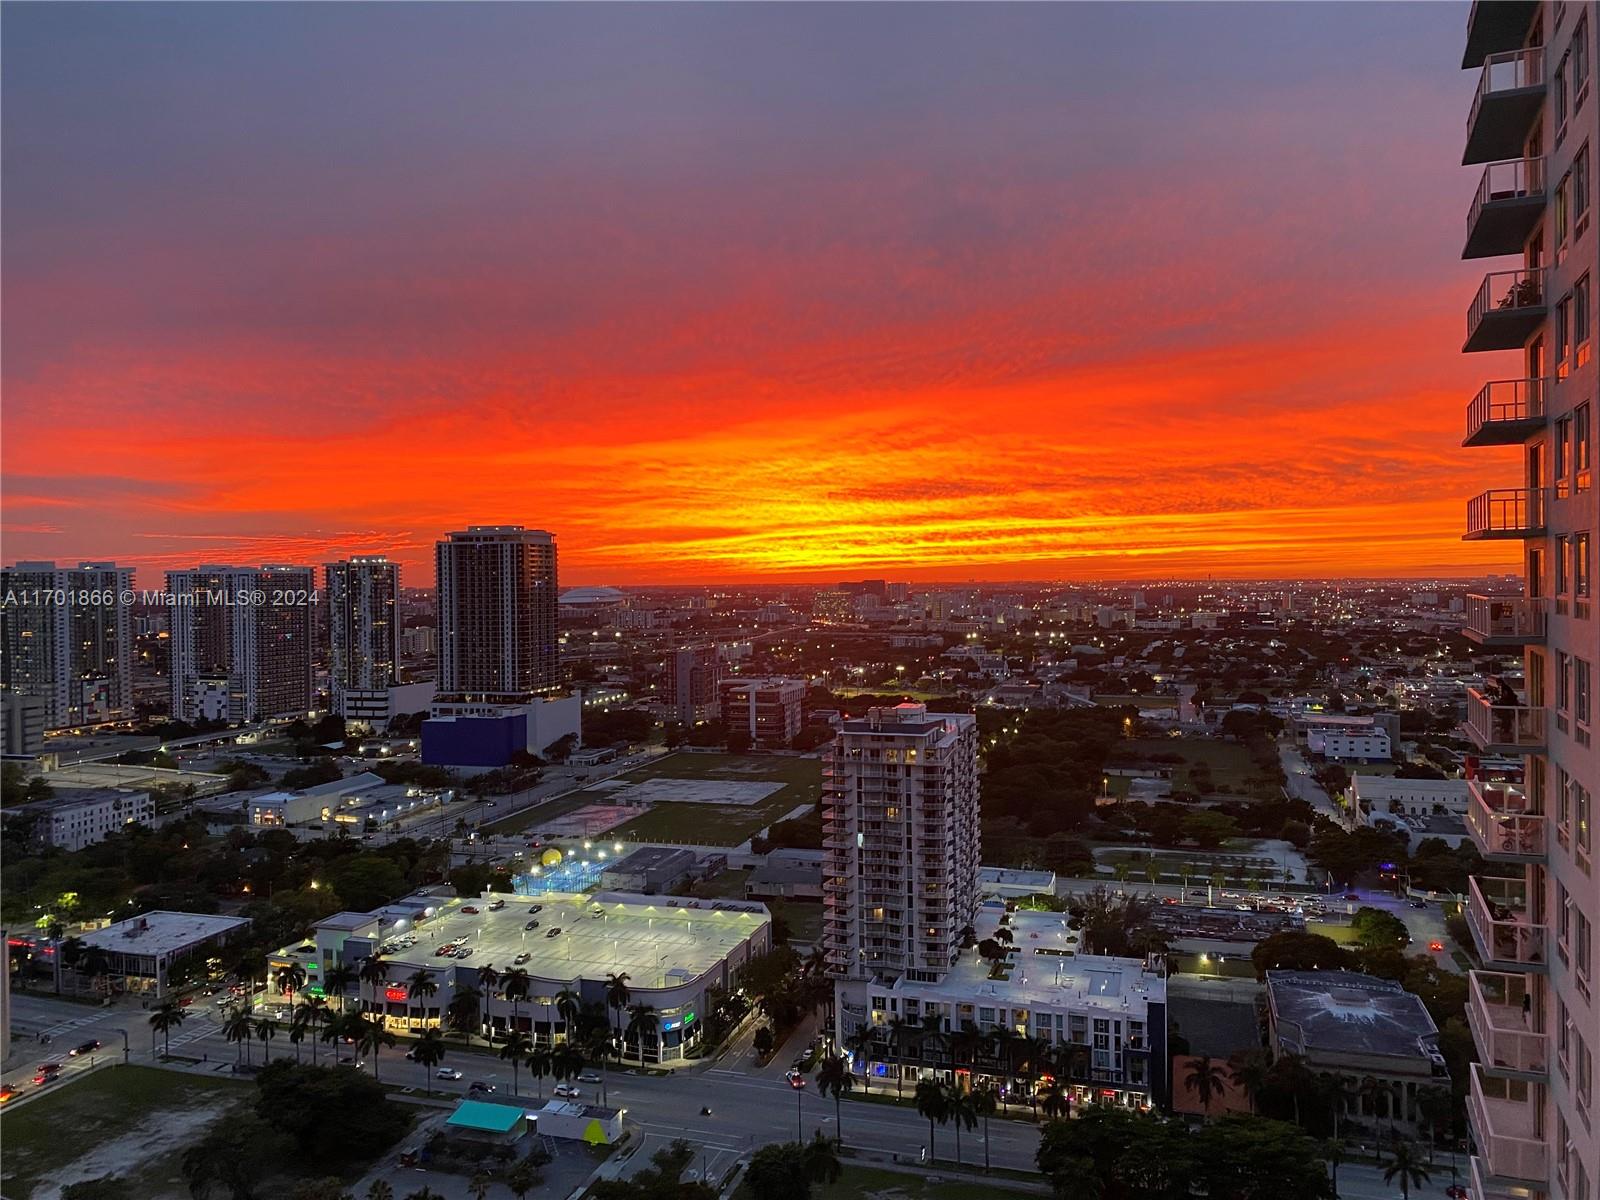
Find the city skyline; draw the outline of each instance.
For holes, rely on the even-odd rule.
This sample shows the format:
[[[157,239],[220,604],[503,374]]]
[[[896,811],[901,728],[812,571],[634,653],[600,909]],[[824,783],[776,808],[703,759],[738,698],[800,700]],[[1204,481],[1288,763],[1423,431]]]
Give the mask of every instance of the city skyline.
[[[1472,82],[1441,49],[1459,36],[1465,5],[1240,8],[1143,6],[911,11],[880,9],[323,9],[32,6],[7,15],[5,268],[12,308],[5,335],[7,559],[115,559],[152,584],[164,569],[221,561],[318,563],[386,553],[420,584],[442,531],[500,521],[560,532],[564,583],[818,583],[879,572],[910,580],[1424,577],[1510,570],[1512,551],[1461,540],[1464,503],[1498,468],[1459,451],[1463,412],[1486,367],[1456,354],[1476,265],[1455,261],[1467,198],[1449,155]]]

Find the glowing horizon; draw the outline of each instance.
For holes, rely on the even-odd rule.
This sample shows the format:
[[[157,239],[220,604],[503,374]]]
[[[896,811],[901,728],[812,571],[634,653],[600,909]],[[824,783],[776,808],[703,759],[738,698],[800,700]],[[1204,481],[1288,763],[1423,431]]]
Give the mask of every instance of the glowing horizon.
[[[810,583],[874,575],[909,580],[1420,578],[1517,569],[1515,547],[1459,541],[1468,495],[1517,482],[1517,453],[1460,450],[1462,411],[1481,383],[1516,368],[1459,352],[1464,312],[1484,267],[1455,261],[1473,179],[1454,164],[1468,79],[1448,62],[1466,6],[652,7],[146,6],[23,6],[4,13],[4,558],[126,562],[142,575],[197,563],[324,562],[361,553],[388,553],[412,586],[430,586],[432,542],[465,524],[517,523],[557,533],[563,583]]]

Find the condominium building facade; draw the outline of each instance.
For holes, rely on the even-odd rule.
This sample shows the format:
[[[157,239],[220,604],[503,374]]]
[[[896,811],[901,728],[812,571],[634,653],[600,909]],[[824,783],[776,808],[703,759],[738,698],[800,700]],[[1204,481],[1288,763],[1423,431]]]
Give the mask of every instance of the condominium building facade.
[[[349,720],[364,712],[374,697],[387,696],[388,689],[398,681],[399,650],[398,633],[399,566],[382,556],[355,556],[325,567],[326,586],[330,617],[330,698],[333,711]]]
[[[318,597],[315,572],[311,567],[267,565],[260,567],[206,566],[166,573],[166,603],[171,612],[170,679],[172,717],[177,720],[239,723],[306,714],[312,709],[314,619]]]
[[[438,699],[465,703],[516,704],[559,689],[561,682],[557,625],[557,548],[553,533],[512,526],[475,526],[451,533],[436,545],[438,624]]]
[[[870,709],[864,719],[845,721],[826,754],[822,803],[824,828],[824,945],[831,972],[845,978],[936,983],[943,978],[957,959],[965,931],[974,927],[979,903],[979,802],[977,726],[972,714],[934,713],[921,703]]]
[[[779,677],[738,677],[721,681],[721,716],[731,736],[736,730],[746,735],[752,745],[770,749],[787,748],[800,731],[806,686],[803,679]]]
[[[59,567],[53,562],[22,562],[0,573],[0,643],[3,647],[0,670],[0,687],[19,696],[35,698],[40,702],[45,730],[129,719],[134,715],[132,684],[132,569],[107,562],[84,562],[75,567]]]
[[[687,725],[714,717],[718,712],[721,660],[718,648],[714,643],[678,647],[668,652],[664,682],[663,698],[670,718]]]
[[[1516,540],[1525,555],[1522,594],[1469,596],[1465,633],[1485,647],[1522,649],[1524,678],[1469,691],[1467,732],[1485,754],[1523,756],[1522,772],[1477,771],[1469,781],[1468,829],[1498,873],[1471,879],[1466,914],[1483,968],[1470,974],[1468,1015],[1481,1061],[1473,1066],[1467,1107],[1474,1145],[1471,1192],[1479,1200],[1594,1200],[1600,1181],[1600,1116],[1594,1109],[1594,1055],[1600,1052],[1600,1012],[1594,997],[1594,925],[1600,906],[1592,843],[1593,799],[1600,786],[1600,755],[1594,742],[1595,672],[1600,666],[1600,617],[1594,605],[1594,541],[1600,522],[1594,478],[1596,383],[1595,289],[1600,267],[1594,198],[1600,128],[1594,79],[1599,17],[1595,3],[1477,1],[1471,8],[1463,67],[1479,73],[1463,161],[1482,170],[1468,214],[1464,258],[1516,257],[1516,264],[1489,272],[1468,311],[1465,351],[1514,353],[1509,369],[1496,369],[1468,407],[1465,446],[1516,447],[1523,477],[1468,501],[1466,538]]]

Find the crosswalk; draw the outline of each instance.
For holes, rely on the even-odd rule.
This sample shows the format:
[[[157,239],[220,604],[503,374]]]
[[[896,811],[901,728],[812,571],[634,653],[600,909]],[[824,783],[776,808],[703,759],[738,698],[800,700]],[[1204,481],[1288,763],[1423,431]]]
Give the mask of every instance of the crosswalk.
[[[61,1035],[82,1027],[100,1022],[105,1019],[106,1013],[102,1011],[96,1013],[70,1019],[56,1024],[41,1031],[41,1036],[53,1039]]]

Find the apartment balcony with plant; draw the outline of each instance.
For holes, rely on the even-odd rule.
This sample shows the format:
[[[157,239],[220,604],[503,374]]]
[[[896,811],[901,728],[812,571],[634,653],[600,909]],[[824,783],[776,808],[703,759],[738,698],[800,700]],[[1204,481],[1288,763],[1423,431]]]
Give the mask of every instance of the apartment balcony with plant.
[[[1520,349],[1548,318],[1549,306],[1546,270],[1540,266],[1492,272],[1485,276],[1468,309],[1463,353]]]
[[[1547,742],[1548,709],[1541,705],[1530,705],[1508,695],[1496,695],[1478,688],[1469,688],[1466,709],[1466,727],[1469,738],[1483,751],[1494,754],[1512,755],[1542,752]]]
[[[1546,971],[1548,966],[1549,927],[1533,919],[1526,881],[1519,879],[1507,879],[1489,876],[1470,876],[1468,883],[1467,922],[1480,958],[1486,968],[1508,971]]]

